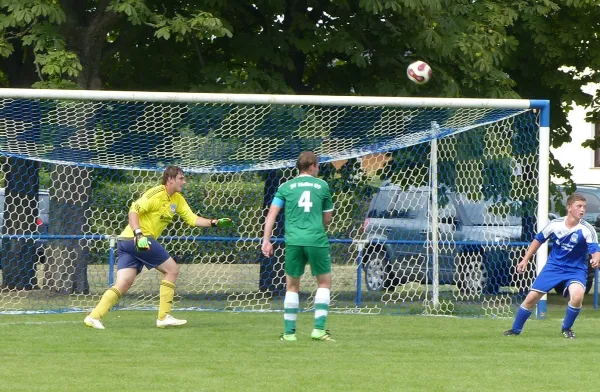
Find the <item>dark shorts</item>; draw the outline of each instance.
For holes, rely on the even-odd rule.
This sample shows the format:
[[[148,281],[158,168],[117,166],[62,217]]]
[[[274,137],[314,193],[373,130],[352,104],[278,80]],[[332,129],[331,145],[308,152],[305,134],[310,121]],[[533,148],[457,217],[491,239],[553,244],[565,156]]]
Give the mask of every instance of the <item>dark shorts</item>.
[[[567,269],[550,264],[546,264],[539,275],[533,282],[531,290],[543,293],[547,293],[560,283],[565,283],[565,288],[562,296],[568,296],[568,287],[573,283],[581,285],[585,290],[586,284],[587,271],[575,269]]]
[[[285,250],[285,271],[287,275],[297,278],[304,274],[306,264],[309,263],[311,267],[311,272],[313,276],[323,275],[331,272],[330,249],[329,247],[316,247],[304,246],[286,245]]]
[[[144,266],[148,269],[156,268],[170,258],[169,253],[154,239],[149,237],[150,249],[145,251],[137,251],[133,240],[117,240],[117,255],[118,259],[117,266],[117,270],[125,268],[136,268],[139,274],[141,272]]]

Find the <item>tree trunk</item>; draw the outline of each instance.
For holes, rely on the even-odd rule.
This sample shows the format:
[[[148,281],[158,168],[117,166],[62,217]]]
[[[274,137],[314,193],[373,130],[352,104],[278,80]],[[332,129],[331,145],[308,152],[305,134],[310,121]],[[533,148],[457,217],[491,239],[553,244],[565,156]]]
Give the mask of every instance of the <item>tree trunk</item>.
[[[34,56],[30,48],[31,47],[23,47],[20,40],[16,40],[13,42],[14,48],[14,53],[10,56],[0,60],[0,69],[2,69],[8,80],[8,87],[13,88],[30,88],[36,82],[40,81],[39,75],[37,73],[35,65],[33,62]]]
[[[98,36],[98,31],[91,31],[88,29],[85,36],[82,50],[79,55],[82,66],[82,70],[78,77],[77,82],[79,86],[85,89],[98,90],[102,90],[102,82],[100,70],[101,65],[102,53],[106,33],[101,31],[99,32],[105,34]]]
[[[111,2],[107,0],[99,0],[92,15],[83,2],[76,0],[62,0],[61,4],[67,17],[67,22],[61,27],[69,48],[77,53],[83,69],[77,77],[77,84],[84,89],[100,90],[103,86],[101,75],[101,67],[103,54],[107,44],[106,34],[122,19],[120,15],[106,9]]]
[[[284,254],[285,244],[277,242],[273,244],[274,252],[272,257],[267,257],[260,253],[259,260],[260,269],[259,284],[260,291],[269,292],[274,296],[284,295],[285,287]],[[278,170],[268,170],[266,174],[264,189],[263,205],[266,218],[266,213],[280,184],[286,181]],[[272,235],[275,237],[283,237],[284,233],[284,224],[283,219],[285,211],[281,211],[276,220]]]
[[[17,158],[8,158],[8,171],[5,175],[6,183],[4,198],[4,205],[2,234],[21,235],[33,234],[37,233],[36,218],[38,214],[38,176],[39,162]],[[36,266],[38,259],[35,240],[30,238],[4,238],[2,242],[2,248],[0,252],[1,263],[3,272],[2,277],[2,286],[9,289],[30,290],[37,287]]]
[[[91,186],[90,169],[84,167],[55,165],[51,174],[52,186],[50,190],[50,203],[51,207],[49,217],[50,223],[49,234],[54,235],[82,235],[90,232],[86,218],[90,208]],[[50,242],[45,251],[46,259],[44,277],[44,288],[63,293],[89,293],[89,285],[87,277],[87,259],[86,240],[72,239],[61,239]]]
[[[78,85],[84,89],[102,90],[101,69],[102,56],[106,45],[106,34],[122,18],[118,14],[105,11],[110,1],[100,0],[91,16],[83,3],[76,0],[62,0],[61,4],[67,16],[67,22],[62,27],[69,47],[77,53],[83,68],[77,79]],[[56,165],[51,175],[52,185],[50,192],[51,207],[50,216],[50,234],[82,235],[90,232],[86,216],[89,212],[91,193],[90,169],[82,167]],[[87,257],[89,250],[86,245],[87,240],[63,239],[54,241],[46,248],[46,258],[44,287],[56,291],[66,293],[89,293],[89,286],[87,275]],[[82,140],[94,133],[92,129],[83,129],[79,131]],[[78,114],[81,119],[88,118],[94,113],[87,113],[84,108],[83,112]]]
[[[285,81],[297,94],[310,94],[313,90],[304,84],[304,80],[307,56],[303,51],[296,47],[290,45],[287,51],[288,57],[294,65],[293,69],[282,68],[281,71]],[[287,0],[284,13],[283,30],[287,32],[296,39],[303,39],[304,35],[301,29],[294,29],[296,22],[296,16],[305,12],[307,8],[307,2],[304,0]]]

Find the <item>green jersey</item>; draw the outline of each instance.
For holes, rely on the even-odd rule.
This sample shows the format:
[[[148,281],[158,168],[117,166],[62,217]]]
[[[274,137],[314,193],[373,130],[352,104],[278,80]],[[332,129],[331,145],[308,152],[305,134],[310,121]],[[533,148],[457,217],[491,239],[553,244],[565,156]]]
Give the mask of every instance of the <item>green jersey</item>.
[[[333,211],[333,203],[328,184],[322,180],[307,174],[303,174],[280,185],[276,193],[272,204],[285,208],[285,244],[300,246],[329,247],[329,243],[323,222],[323,213]]]

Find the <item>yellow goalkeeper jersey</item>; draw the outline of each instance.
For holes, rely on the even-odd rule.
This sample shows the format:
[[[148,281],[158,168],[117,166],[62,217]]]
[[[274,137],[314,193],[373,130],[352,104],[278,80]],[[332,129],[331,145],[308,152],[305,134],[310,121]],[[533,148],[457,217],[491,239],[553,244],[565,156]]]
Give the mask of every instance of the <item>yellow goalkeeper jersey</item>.
[[[159,185],[148,190],[137,200],[132,203],[129,212],[137,212],[139,217],[140,227],[144,235],[158,238],[167,226],[173,219],[176,213],[190,226],[194,226],[196,221],[197,216],[191,209],[182,195],[178,191],[169,197],[164,185]],[[119,237],[126,238],[134,238],[133,229],[128,224]]]

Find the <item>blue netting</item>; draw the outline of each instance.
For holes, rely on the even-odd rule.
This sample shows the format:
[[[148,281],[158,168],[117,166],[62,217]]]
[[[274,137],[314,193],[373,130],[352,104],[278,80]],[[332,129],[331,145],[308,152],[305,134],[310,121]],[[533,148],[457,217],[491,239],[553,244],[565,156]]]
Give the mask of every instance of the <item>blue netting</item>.
[[[522,113],[523,109],[445,109],[431,108],[413,109],[370,107],[203,104],[123,102],[91,102],[5,99],[0,110],[0,153],[7,156],[26,156],[40,161],[70,163],[92,167],[123,167],[159,170],[169,164],[179,165],[192,172],[221,172],[292,167],[298,154],[304,150],[316,150],[325,162],[353,158],[371,153],[392,151],[496,121]],[[436,124],[436,135],[432,134],[432,123]]]

